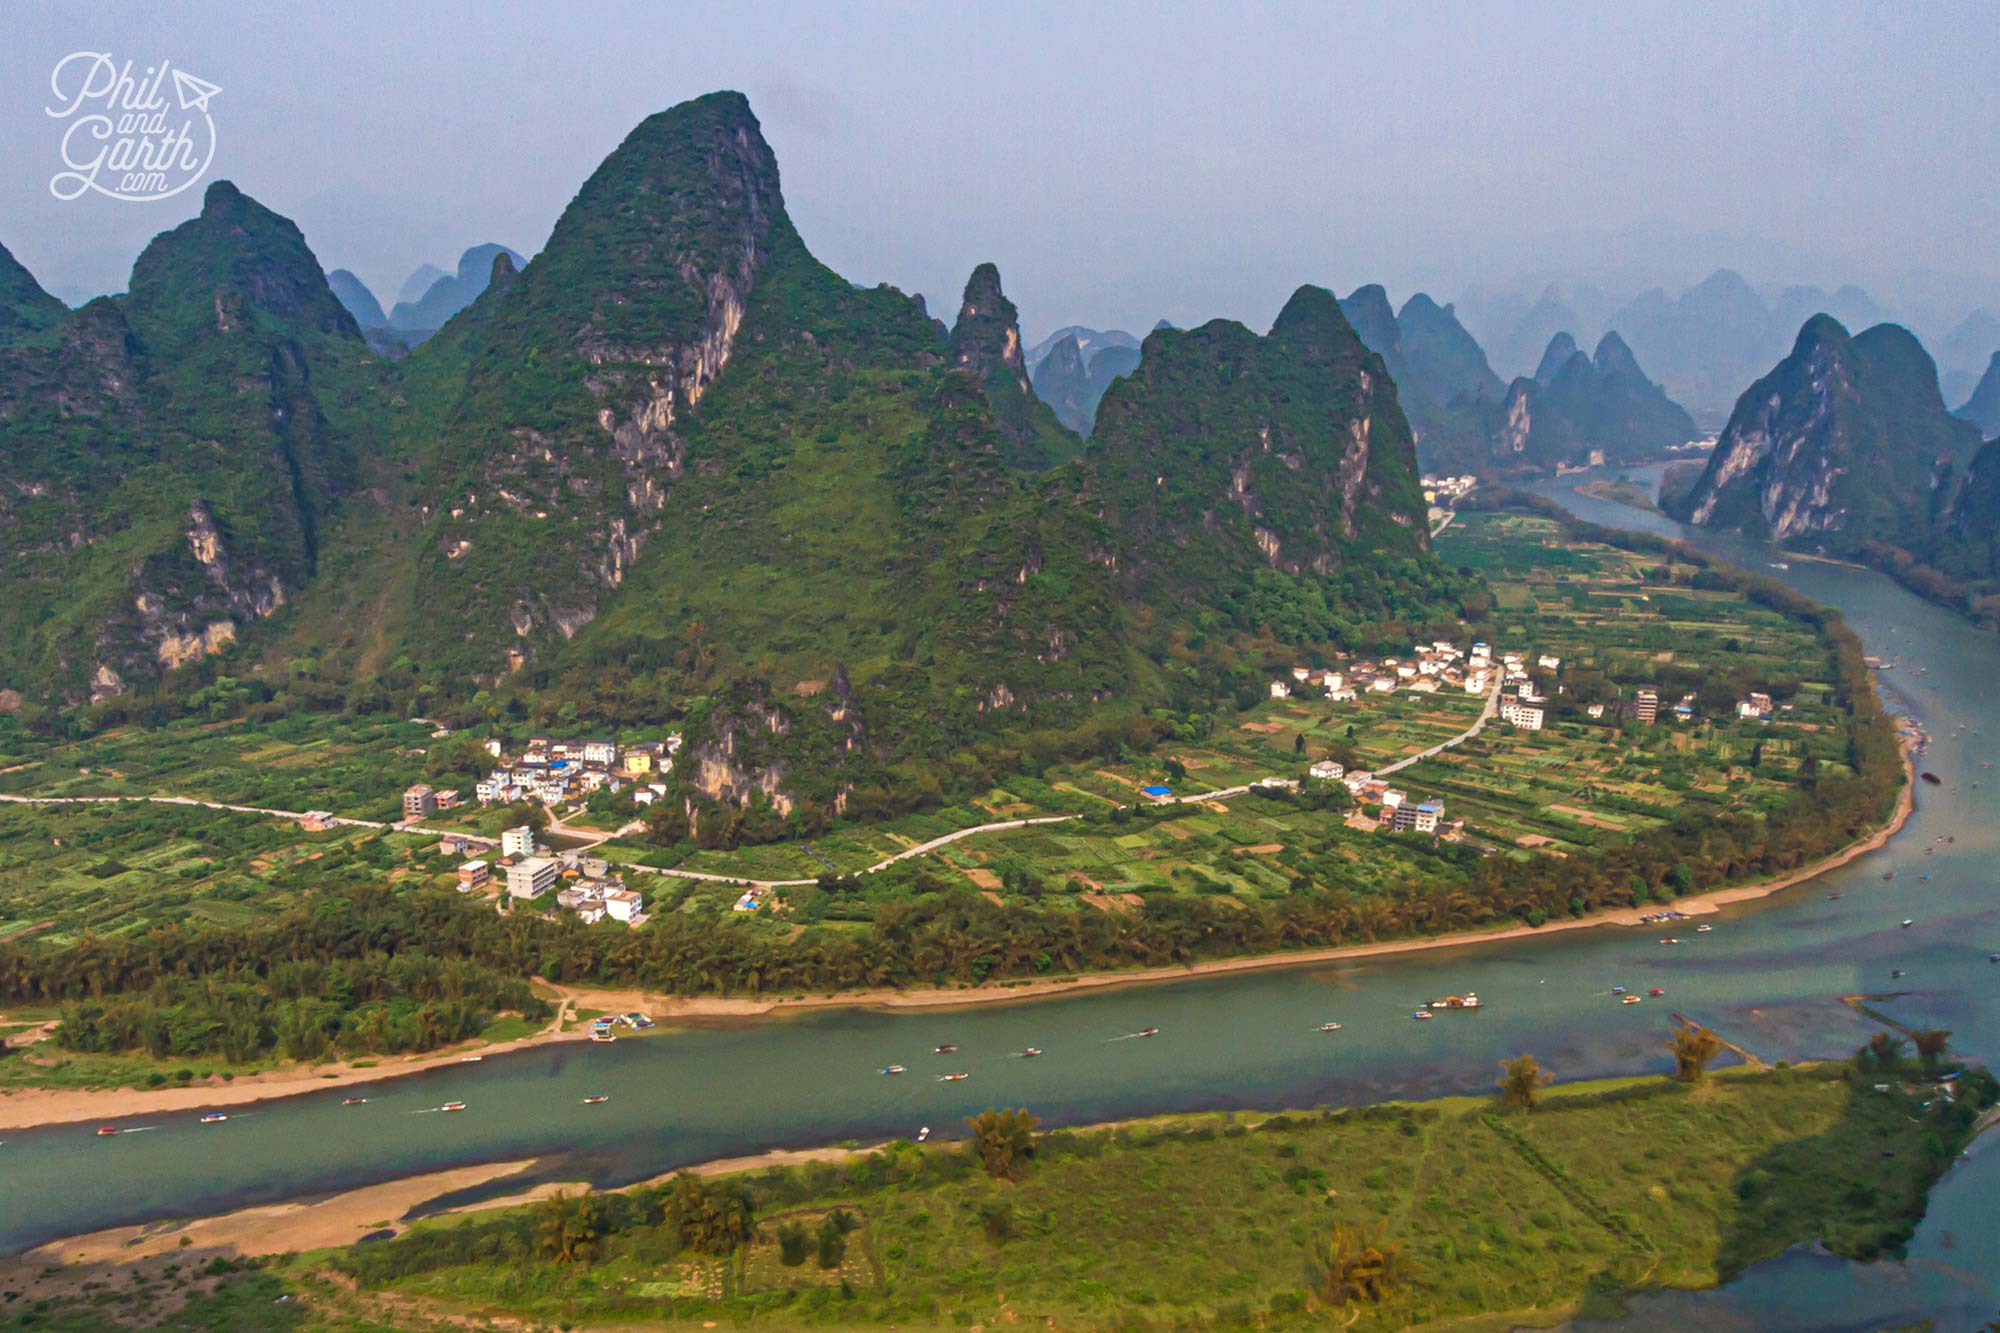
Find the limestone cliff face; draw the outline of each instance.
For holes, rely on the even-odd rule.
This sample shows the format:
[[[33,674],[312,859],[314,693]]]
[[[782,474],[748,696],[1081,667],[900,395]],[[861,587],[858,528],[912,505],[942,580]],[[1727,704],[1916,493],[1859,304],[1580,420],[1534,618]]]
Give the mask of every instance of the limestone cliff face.
[[[797,242],[784,210],[776,161],[745,99],[727,92],[683,104],[649,118],[593,173],[557,223],[548,244],[511,283],[500,273],[469,312],[484,325],[475,339],[469,384],[451,425],[455,484],[436,499],[424,600],[482,623],[467,628],[477,672],[520,667],[593,620],[607,594],[621,584],[655,532],[668,494],[687,469],[685,430],[734,354],[755,291],[777,246]],[[510,642],[497,642],[490,630],[511,626]]]
[[[1821,314],[1806,322],[1790,355],[1742,395],[1700,479],[1680,504],[1685,517],[1698,524],[1780,542],[1848,552],[1871,540],[1906,546],[1923,542],[1932,527],[1941,488],[1963,469],[1980,443],[1977,429],[1945,412],[1933,363],[1907,331],[1885,323],[1853,337],[1834,319]]]

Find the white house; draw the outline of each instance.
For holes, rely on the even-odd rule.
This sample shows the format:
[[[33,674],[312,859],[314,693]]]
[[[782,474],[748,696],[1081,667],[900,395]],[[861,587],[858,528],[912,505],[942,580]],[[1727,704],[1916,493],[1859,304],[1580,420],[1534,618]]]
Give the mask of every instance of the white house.
[[[1329,759],[1315,762],[1308,768],[1309,776],[1314,779],[1331,781],[1341,779],[1345,770],[1341,763]]]
[[[637,892],[629,889],[617,889],[606,893],[603,900],[606,912],[614,919],[628,924],[643,911],[643,896]]]
[[[1269,693],[1271,699],[1284,699],[1290,697],[1291,691],[1289,685],[1281,680],[1275,680],[1270,684]]]
[[[1764,693],[1752,693],[1737,702],[1737,711],[1739,718],[1748,719],[1760,718],[1771,714],[1773,710],[1773,702],[1770,696]]]
[[[501,848],[503,856],[518,858],[532,857],[536,851],[537,847],[532,829],[527,826],[521,826],[504,831],[501,838]]]
[[[616,762],[618,754],[618,746],[613,742],[600,740],[584,741],[582,748],[582,758],[585,763],[601,765],[608,767]]]
[[[1541,707],[1514,702],[1503,705],[1500,711],[1503,720],[1519,729],[1533,731],[1542,730],[1544,713]]]
[[[1301,682],[1305,682],[1311,673],[1309,668],[1302,666],[1295,666],[1290,670],[1294,681]]]
[[[1560,669],[1560,658],[1553,655],[1543,654],[1537,658],[1537,664],[1540,668],[1553,671]]]

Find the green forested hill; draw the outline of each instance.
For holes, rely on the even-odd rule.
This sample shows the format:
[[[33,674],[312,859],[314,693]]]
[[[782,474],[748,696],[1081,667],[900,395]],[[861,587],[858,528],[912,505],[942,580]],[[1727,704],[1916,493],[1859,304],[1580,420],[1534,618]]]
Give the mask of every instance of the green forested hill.
[[[858,289],[814,259],[785,212],[775,160],[742,96],[718,92],[649,117],[598,167],[524,269],[499,255],[487,291],[399,364],[373,357],[294,226],[221,183],[198,218],[158,238],[136,265],[131,290],[0,345],[1,539],[10,547],[0,682],[45,711],[96,696],[113,715],[172,670],[157,707],[227,672],[252,678],[276,705],[573,718],[607,726],[681,719],[689,742],[674,808],[701,822],[812,818],[906,802],[1034,754],[1110,748],[1159,726],[1149,707],[1204,710],[1253,686],[1267,656],[1393,637],[1457,610],[1458,583],[1429,554],[1410,434],[1383,361],[1360,344],[1329,293],[1303,287],[1264,337],[1231,322],[1155,333],[1137,370],[1110,389],[1088,450],[1029,388],[1016,313],[990,263],[976,267],[949,332],[893,288]],[[47,317],[23,272],[12,307]]]
[[[155,239],[137,261],[127,295],[99,300],[0,351],[0,685],[33,699],[114,696],[233,640],[301,594],[315,576],[322,527],[379,446],[384,398],[379,368],[294,225],[220,181],[209,188],[200,216]]]

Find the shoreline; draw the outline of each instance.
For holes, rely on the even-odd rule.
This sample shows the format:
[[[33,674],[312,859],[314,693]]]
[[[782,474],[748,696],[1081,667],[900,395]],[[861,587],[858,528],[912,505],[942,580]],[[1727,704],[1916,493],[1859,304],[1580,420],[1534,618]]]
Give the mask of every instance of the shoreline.
[[[576,1009],[642,1010],[659,1023],[762,1019],[789,1013],[853,1007],[888,1012],[1032,1001],[1119,987],[1147,985],[1550,936],[1576,930],[1638,925],[1642,914],[1672,909],[1694,917],[1714,915],[1726,906],[1764,898],[1832,872],[1881,847],[1903,829],[1914,811],[1916,772],[1910,739],[1900,739],[1906,779],[1888,820],[1876,830],[1817,862],[1772,878],[1697,894],[1649,908],[1617,908],[1534,926],[1511,926],[1113,972],[1094,972],[977,987],[857,990],[791,997],[670,996],[642,991],[547,985],[557,993],[558,1017],[539,1033],[494,1045],[404,1057],[359,1068],[348,1062],[248,1074],[229,1083],[161,1089],[20,1089],[0,1095],[0,1130],[17,1131],[97,1119],[113,1120],[141,1114],[234,1106],[406,1076],[465,1062],[468,1055],[491,1056],[588,1038],[587,1033],[561,1031],[565,1018]]]
[[[350,1189],[197,1217],[115,1226],[54,1239],[0,1260],[0,1276],[58,1265],[123,1265],[151,1258],[172,1257],[196,1263],[218,1254],[230,1257],[278,1256],[352,1245],[371,1233],[392,1232],[399,1235],[427,1220],[490,1213],[532,1205],[558,1192],[615,1194],[662,1186],[681,1174],[709,1177],[739,1175],[813,1163],[843,1164],[892,1148],[893,1139],[864,1145],[784,1148],[693,1163],[602,1191],[583,1181],[543,1181],[514,1192],[410,1216],[429,1201],[532,1169],[536,1159],[514,1160],[429,1172]],[[1230,1115],[1265,1117],[1295,1113],[1295,1108],[1278,1107],[1237,1112],[1192,1111],[1110,1119],[1066,1128],[1070,1133],[1109,1133],[1134,1125]],[[1568,1081],[1553,1091],[1556,1098],[1629,1084],[1649,1077],[1611,1076]],[[1412,1099],[1390,1098],[1380,1104],[1435,1106],[1481,1101],[1481,1095],[1449,1094]],[[916,1148],[922,1152],[955,1151],[963,1140],[938,1140]],[[1760,1072],[1744,1067],[1715,1073],[1721,1079]],[[1985,1119],[2000,1120],[1998,1106]]]

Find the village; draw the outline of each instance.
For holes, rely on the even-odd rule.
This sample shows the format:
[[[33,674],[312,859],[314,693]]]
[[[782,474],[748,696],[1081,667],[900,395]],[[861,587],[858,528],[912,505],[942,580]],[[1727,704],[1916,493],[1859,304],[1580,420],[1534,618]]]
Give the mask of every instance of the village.
[[[1418,694],[1454,691],[1490,699],[1489,708],[1465,734],[1436,748],[1442,749],[1478,733],[1494,716],[1517,731],[1540,732],[1549,716],[1552,694],[1567,693],[1559,678],[1563,659],[1547,652],[1534,656],[1532,669],[1526,652],[1502,652],[1497,657],[1488,642],[1473,642],[1468,650],[1443,639],[1415,646],[1408,657],[1357,658],[1337,668],[1292,667],[1288,676],[1271,680],[1268,693],[1272,700],[1323,698],[1331,704],[1356,703],[1365,695]],[[1465,820],[1447,818],[1443,799],[1431,796],[1418,802],[1386,780],[1393,772],[1427,756],[1426,752],[1384,767],[1381,771],[1353,770],[1334,758],[1320,758],[1309,764],[1307,781],[1342,784],[1357,805],[1346,824],[1359,831],[1414,832],[1456,841],[1464,837]],[[1589,703],[1581,711],[1594,722],[1607,716],[1652,727],[1662,716],[1658,689],[1639,688],[1629,700]],[[1736,702],[1738,718],[1771,722],[1775,707],[1768,693],[1752,693]],[[1675,724],[1689,724],[1695,719],[1696,695],[1686,694],[1668,712]]]
[[[536,802],[553,811],[602,791],[631,791],[634,802],[644,807],[663,795],[681,737],[621,745],[613,741],[559,739],[541,734],[531,736],[517,755],[510,755],[497,737],[484,743],[496,767],[473,788],[477,804],[489,806]],[[626,886],[604,858],[542,846],[532,828],[524,824],[501,833],[496,859],[468,859],[456,868],[456,886],[461,893],[487,892],[503,911],[510,904],[538,904],[551,919],[567,911],[588,925],[608,919],[634,927],[645,923],[644,896]],[[463,805],[459,792],[418,784],[405,789],[402,800],[403,821],[410,825]],[[471,835],[446,833],[438,849],[443,856],[463,856],[491,841]]]

